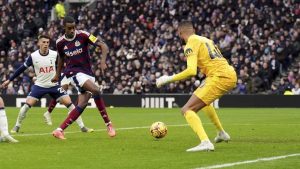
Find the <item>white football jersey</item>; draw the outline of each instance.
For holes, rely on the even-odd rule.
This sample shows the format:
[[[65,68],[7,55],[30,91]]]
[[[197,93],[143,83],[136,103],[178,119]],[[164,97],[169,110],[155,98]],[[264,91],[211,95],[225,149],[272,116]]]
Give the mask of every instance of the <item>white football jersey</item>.
[[[36,76],[36,78],[35,85],[46,88],[49,88],[58,85],[58,83],[52,83],[51,80],[55,75],[56,73],[56,66],[57,52],[49,49],[49,51],[47,55],[41,55],[38,49],[37,51],[36,51],[31,54],[26,60],[24,64],[25,67],[28,67],[33,66]]]

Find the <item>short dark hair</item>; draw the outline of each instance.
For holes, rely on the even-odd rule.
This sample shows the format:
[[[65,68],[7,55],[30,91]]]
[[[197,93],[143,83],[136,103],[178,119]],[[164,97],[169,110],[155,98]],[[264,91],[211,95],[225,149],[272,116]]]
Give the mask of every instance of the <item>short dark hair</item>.
[[[63,25],[66,25],[66,23],[75,23],[75,19],[71,16],[66,16],[63,21]]]
[[[181,21],[178,25],[178,28],[185,27],[189,27],[193,28],[193,24],[192,21],[187,20],[183,20],[185,21]]]
[[[42,34],[44,35],[39,35],[38,37],[38,41],[39,40],[43,38],[51,40],[49,39],[51,39],[49,35],[46,35]]]

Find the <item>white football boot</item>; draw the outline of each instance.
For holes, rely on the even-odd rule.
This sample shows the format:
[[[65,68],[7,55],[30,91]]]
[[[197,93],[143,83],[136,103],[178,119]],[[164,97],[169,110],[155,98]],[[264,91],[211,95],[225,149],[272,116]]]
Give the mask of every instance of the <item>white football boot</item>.
[[[51,115],[48,111],[43,114],[45,122],[47,125],[52,125],[52,122]]]
[[[224,131],[220,131],[217,135],[214,140],[216,142],[214,143],[219,143],[223,141],[227,142],[230,141],[230,137],[229,134]]]
[[[18,143],[19,141],[15,139],[11,136],[9,135],[5,135],[7,136],[3,136],[0,138],[0,142],[5,142],[14,143]]]
[[[198,146],[185,150],[188,152],[204,151],[214,151],[214,145],[208,140],[206,141],[202,141]]]

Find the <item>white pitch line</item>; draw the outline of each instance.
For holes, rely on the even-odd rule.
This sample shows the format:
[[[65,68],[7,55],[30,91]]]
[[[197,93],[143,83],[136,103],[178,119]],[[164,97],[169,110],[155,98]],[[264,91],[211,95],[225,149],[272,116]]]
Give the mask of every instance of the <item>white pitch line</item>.
[[[278,125],[283,125],[281,124],[252,124],[248,123],[242,124],[235,123],[231,124],[227,124],[227,126],[244,126],[261,125],[269,126]],[[31,134],[15,134],[11,136],[41,136],[52,134],[53,133],[33,133]],[[115,130],[127,130],[142,129],[149,128],[149,126],[144,126],[140,127],[130,127],[118,128]],[[166,125],[172,127],[177,127],[188,126],[188,124],[175,124],[173,125]],[[70,134],[81,133],[81,131],[69,131],[71,132],[66,132],[64,133]],[[97,132],[106,131],[106,129],[98,129],[94,131]],[[286,125],[300,125],[300,124],[283,124]],[[204,125],[211,124],[213,123],[203,123]]]
[[[196,169],[210,169],[221,168],[230,167],[238,165],[254,163],[265,161],[271,161],[281,159],[287,158],[289,157],[300,156],[300,153],[295,153],[297,154],[291,154],[279,156],[268,157],[264,158],[260,158],[253,160],[241,161],[237,162],[229,163],[222,164],[209,166],[205,167],[195,168]]]
[[[271,126],[276,125],[283,125],[281,124],[252,124],[248,123],[242,124],[232,123],[234,124],[227,124],[227,126],[232,126],[230,125],[237,126],[244,126],[261,125]],[[31,133],[33,134],[15,134],[11,136],[40,136],[52,134],[53,133],[35,133],[37,134]],[[142,129],[149,128],[149,126],[142,126],[140,127],[134,127],[120,128],[115,129],[117,130],[127,130]],[[177,125],[166,125],[172,127],[177,127],[188,126],[188,124],[179,124]],[[64,132],[68,134],[81,133],[81,131],[76,131],[72,132]],[[97,130],[93,130],[96,132],[106,131],[106,129],[95,129]],[[300,123],[298,124],[283,124],[286,125],[300,125]],[[213,123],[202,123],[205,125],[209,124],[209,125]]]
[[[52,133],[34,133],[30,134],[15,134],[11,136],[24,136],[22,137],[31,136],[37,136],[52,135]],[[150,126],[143,126],[139,127],[130,127],[120,128],[116,128],[117,131],[123,130],[127,130],[142,129],[150,128]],[[188,124],[180,124],[176,125],[167,125],[167,127],[179,127],[188,126]],[[63,133],[70,134],[81,133],[81,131],[76,131],[72,132],[65,132]],[[108,129],[98,129],[94,130],[94,132],[98,132],[105,131]]]

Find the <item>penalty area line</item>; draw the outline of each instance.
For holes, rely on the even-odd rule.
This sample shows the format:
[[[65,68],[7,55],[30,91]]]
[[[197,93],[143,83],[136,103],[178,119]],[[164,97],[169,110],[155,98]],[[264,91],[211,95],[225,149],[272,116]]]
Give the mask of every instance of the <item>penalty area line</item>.
[[[12,136],[22,137],[31,136],[37,136],[52,135],[52,133],[32,133],[28,134],[13,134]],[[120,128],[116,128],[116,131],[129,130],[142,129],[146,129],[151,127],[149,126],[142,126],[138,127],[128,127]],[[167,127],[184,127],[189,125],[187,124],[179,124],[175,125],[167,125]],[[63,132],[66,134],[70,134],[83,133],[80,131],[73,131],[69,132]],[[94,132],[100,132],[107,131],[107,129],[95,129]]]
[[[300,156],[300,153],[294,153],[296,154],[291,154],[279,156],[274,156],[270,157],[260,158],[253,160],[240,161],[231,163],[227,163],[215,165],[203,167],[197,168],[194,169],[212,169],[221,168],[230,167],[238,165],[240,165],[254,163],[268,161],[272,161],[286,158],[291,157]]]

